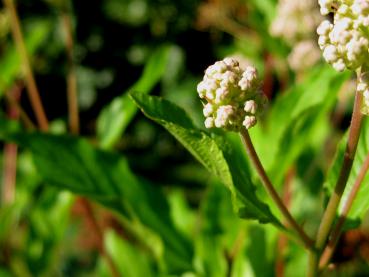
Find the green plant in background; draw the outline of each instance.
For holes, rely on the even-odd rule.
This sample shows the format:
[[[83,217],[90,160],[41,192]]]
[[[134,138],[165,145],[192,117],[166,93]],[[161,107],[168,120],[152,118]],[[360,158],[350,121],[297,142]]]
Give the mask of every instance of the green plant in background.
[[[341,233],[361,227],[360,233],[366,234],[368,178],[366,174],[369,166],[368,123],[363,116],[368,110],[368,75],[367,71],[369,3],[365,0],[345,1],[318,1],[323,15],[333,13],[334,22],[325,21],[315,30],[323,16],[319,15],[317,1],[207,1],[105,0],[98,7],[106,17],[101,22],[114,30],[132,30],[134,41],[124,41],[123,50],[115,53],[103,40],[109,38],[95,24],[83,45],[80,25],[83,12],[74,1],[44,1],[53,16],[30,20],[22,27],[13,0],[4,0],[4,23],[0,22],[3,57],[1,61],[0,94],[7,110],[0,113],[0,137],[5,146],[2,154],[2,198],[0,214],[0,276],[14,276],[303,276],[368,274],[369,268],[365,254],[349,263],[340,263],[334,255],[339,255]],[[202,30],[209,28],[212,35],[205,51],[212,49],[218,57],[228,57],[208,67],[201,82],[196,68],[206,68],[196,56],[190,63],[193,50],[186,52],[181,36],[193,32],[191,24],[197,11],[196,27]],[[64,114],[51,119],[45,116],[61,104],[49,107],[41,76],[50,69],[43,61],[56,57],[65,90],[66,105]],[[92,99],[104,99],[100,94],[114,88],[115,80],[128,79],[132,72],[119,64],[128,61],[125,66],[143,65],[142,75],[126,82],[124,93],[112,96],[102,104]],[[353,95],[346,94],[352,70],[358,74],[354,105],[350,101]],[[353,112],[348,134],[342,136],[345,115]],[[24,85],[27,89],[30,106],[19,100]],[[341,73],[318,60],[320,46],[324,59]],[[163,128],[151,123],[138,113],[138,109]],[[82,94],[95,94],[84,104]],[[115,54],[102,59],[103,49]],[[11,30],[14,46],[6,37]],[[57,86],[46,86],[50,95]],[[82,107],[92,107],[93,113],[86,112]],[[338,264],[336,269],[327,266],[331,262]]]

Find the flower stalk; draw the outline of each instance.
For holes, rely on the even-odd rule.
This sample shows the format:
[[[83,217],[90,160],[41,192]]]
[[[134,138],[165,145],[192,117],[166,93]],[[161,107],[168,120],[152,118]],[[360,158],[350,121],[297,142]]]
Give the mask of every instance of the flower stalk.
[[[248,155],[261,179],[263,185],[266,190],[284,217],[289,227],[293,229],[299,236],[304,245],[308,249],[313,249],[314,243],[307,235],[304,231],[295,220],[290,213],[284,204],[282,200],[274,188],[262,165],[260,160],[256,152],[248,132],[246,129],[241,129],[240,133],[242,141],[247,151]]]
[[[345,151],[344,158],[339,177],[332,195],[330,199],[320,225],[317,237],[316,245],[317,249],[321,249],[324,246],[336,214],[337,208],[344,191],[352,166],[360,134],[362,120],[363,116],[360,111],[362,103],[362,93],[356,93],[355,100],[354,108],[351,121],[348,140]]]
[[[320,270],[324,269],[328,264],[333,254],[341,233],[348,214],[359,191],[362,183],[364,179],[369,168],[369,154],[368,154],[360,170],[356,180],[344,205],[340,216],[337,223],[332,232],[331,238],[326,247],[320,259],[319,266]]]
[[[363,114],[361,113],[362,99],[363,98],[362,93],[357,91],[356,93],[354,106],[349,132],[348,140],[344,154],[344,158],[339,177],[322,218],[318,231],[315,246],[318,252],[311,254],[315,256],[310,258],[311,264],[310,264],[313,275],[309,276],[314,276],[317,274],[318,270],[319,257],[317,255],[321,252],[324,247],[332,227],[337,211],[338,206],[340,202],[350,174],[354,159],[360,134],[362,122]]]

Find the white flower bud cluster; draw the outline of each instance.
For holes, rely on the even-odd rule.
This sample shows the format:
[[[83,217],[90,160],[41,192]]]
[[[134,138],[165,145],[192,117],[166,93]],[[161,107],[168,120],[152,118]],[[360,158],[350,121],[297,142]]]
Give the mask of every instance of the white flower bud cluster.
[[[305,41],[298,42],[292,50],[288,57],[288,62],[291,68],[296,71],[303,71],[310,68],[316,64],[319,60],[321,56],[321,53],[316,43],[316,41],[312,40],[303,40]]]
[[[316,0],[280,0],[278,4],[277,11],[277,15],[270,28],[270,31],[272,35],[283,38],[286,42],[292,45],[298,41],[313,37],[316,28],[322,20]]]
[[[250,65],[244,70],[241,69],[238,62],[231,58],[226,58],[208,67],[205,73],[203,80],[198,84],[197,89],[200,98],[207,102],[204,106],[203,113],[206,118],[205,123],[206,128],[213,128],[211,127],[222,128],[232,131],[239,131],[243,126],[248,129],[256,124],[257,118],[266,102],[266,98],[259,89],[260,83],[256,69]]]
[[[364,114],[369,115],[369,72],[367,71],[368,72],[363,72],[358,79],[357,90],[359,92],[363,94],[363,100],[361,112]]]
[[[338,71],[342,71],[345,69],[355,70],[369,62],[369,0],[319,0],[322,15],[334,12],[334,18],[333,25],[330,21],[326,20],[321,23],[317,30],[319,37],[319,45],[323,52],[323,58]]]

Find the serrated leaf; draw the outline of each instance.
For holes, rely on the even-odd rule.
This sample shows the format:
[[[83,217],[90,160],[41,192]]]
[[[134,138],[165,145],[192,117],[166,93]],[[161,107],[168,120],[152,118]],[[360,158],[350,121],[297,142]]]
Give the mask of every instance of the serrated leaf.
[[[354,161],[350,175],[342,198],[339,207],[339,211],[341,211],[346,200],[349,195],[361,168],[369,152],[369,121],[365,118],[363,122],[361,133]],[[350,223],[362,221],[369,208],[368,193],[369,195],[369,176],[367,173],[366,176],[362,182],[360,189],[354,201],[351,209],[347,217],[347,222]],[[328,173],[325,185],[326,191],[329,197],[332,194],[338,178],[341,169],[348,136],[346,133],[339,144],[333,164]],[[346,227],[352,228],[355,224],[346,224]]]
[[[258,220],[263,223],[272,223],[280,227],[280,223],[270,211],[269,207],[260,201],[256,196],[254,187],[251,181],[247,162],[242,161],[244,155],[240,155],[238,149],[232,149],[224,138],[219,136],[210,137],[209,134],[195,128],[185,111],[174,104],[166,100],[137,93],[130,95],[146,116],[160,124],[165,128],[207,169],[221,180],[229,189],[233,198],[235,207],[242,217]]]
[[[148,94],[160,80],[165,71],[168,60],[170,48],[169,46],[163,46],[154,51],[146,64],[142,75],[136,83],[124,93],[120,96],[114,99],[108,106],[103,109],[98,118],[97,123],[97,134],[102,148],[107,149],[112,148],[124,132],[130,122],[133,118],[137,111],[137,108],[129,97],[128,94],[129,91],[139,91],[143,93]]]

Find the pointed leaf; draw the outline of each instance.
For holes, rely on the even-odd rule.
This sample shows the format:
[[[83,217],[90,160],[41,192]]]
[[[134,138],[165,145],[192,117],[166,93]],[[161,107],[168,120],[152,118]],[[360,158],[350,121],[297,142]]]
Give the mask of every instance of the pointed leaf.
[[[182,143],[185,148],[207,169],[221,180],[230,190],[233,198],[235,207],[240,216],[245,218],[256,219],[263,223],[272,223],[280,227],[279,221],[271,214],[269,207],[260,201],[256,196],[254,187],[251,181],[247,162],[243,161],[243,155],[240,155],[238,149],[232,149],[229,144],[223,137],[217,136],[212,137],[208,134],[195,128],[185,111],[169,101],[155,97],[147,96],[139,93],[135,93],[130,95],[146,116],[160,124]]]

